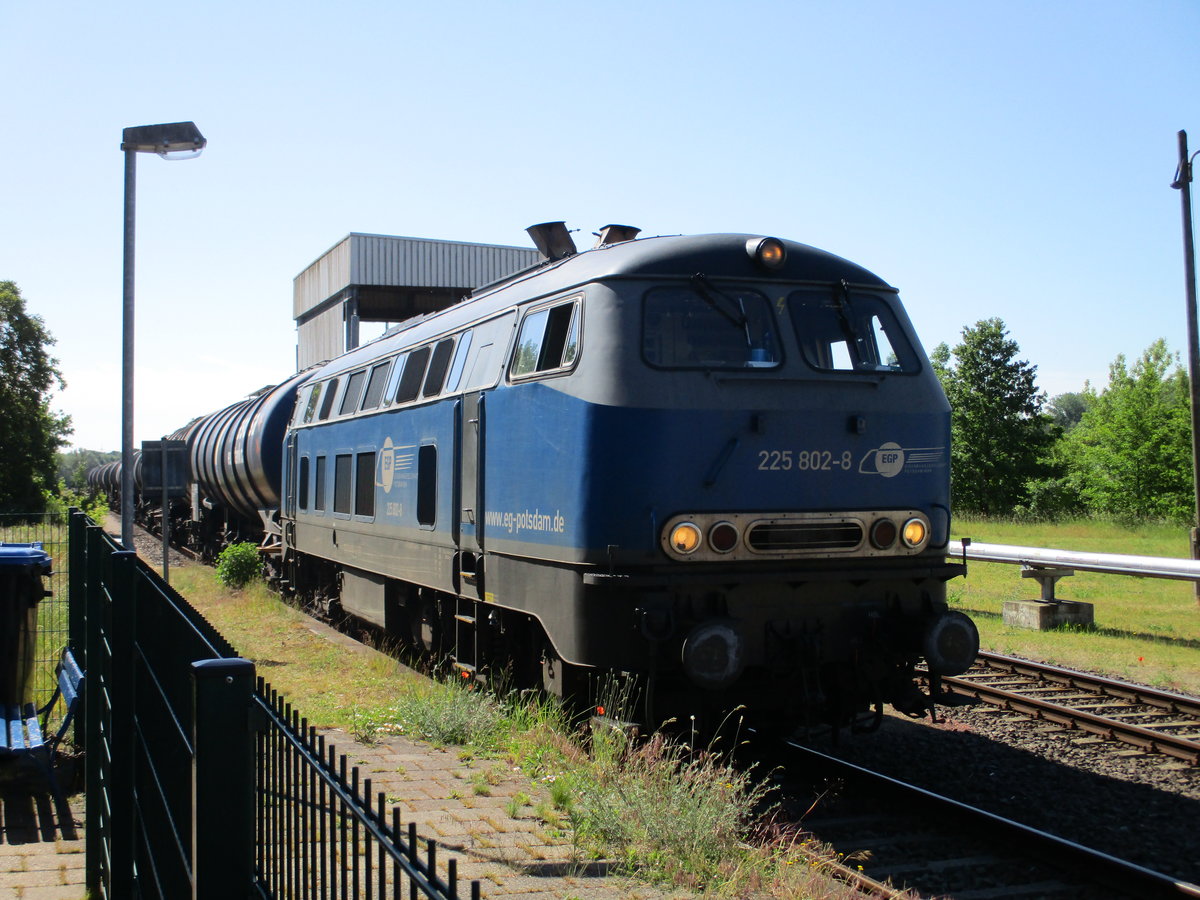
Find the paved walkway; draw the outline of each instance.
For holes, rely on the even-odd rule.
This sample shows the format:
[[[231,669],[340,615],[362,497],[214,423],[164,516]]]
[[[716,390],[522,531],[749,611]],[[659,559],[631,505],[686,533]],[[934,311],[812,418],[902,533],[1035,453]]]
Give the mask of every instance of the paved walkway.
[[[0,764],[0,900],[81,900],[85,897],[83,824],[84,802],[82,793],[69,797],[66,808],[56,809],[53,797],[46,787],[44,774],[30,760],[8,761]],[[58,770],[65,785],[72,776],[70,762]]]
[[[403,822],[416,821],[421,838],[435,838],[439,844],[439,868],[443,870],[448,855],[458,859],[461,892],[466,895],[465,882],[479,878],[484,898],[520,897],[526,900],[652,900],[692,896],[684,892],[666,893],[611,873],[608,865],[581,858],[572,846],[568,824],[544,820],[552,817],[548,790],[496,760],[461,758],[457,747],[443,749],[393,736],[371,744],[358,743],[342,731],[325,731],[326,739],[360,769],[360,777],[372,779],[373,792],[383,791],[389,805],[399,806]],[[0,764],[0,900],[84,900],[84,794],[70,796],[67,808],[57,810],[39,769],[25,763]]]

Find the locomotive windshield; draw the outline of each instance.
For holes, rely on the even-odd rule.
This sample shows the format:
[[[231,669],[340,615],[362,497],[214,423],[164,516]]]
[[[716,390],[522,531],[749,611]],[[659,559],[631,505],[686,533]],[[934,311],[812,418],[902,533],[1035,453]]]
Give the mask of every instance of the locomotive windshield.
[[[689,285],[651,289],[645,296],[642,345],[644,358],[651,365],[664,368],[694,368],[715,369],[777,366],[781,360],[775,323],[767,299],[757,291],[741,288],[717,287],[702,276],[695,276]]]
[[[793,292],[788,299],[788,307],[803,356],[810,366],[823,370],[867,372],[917,372],[920,367],[918,359],[888,304],[881,296],[847,290],[842,286],[822,289],[806,289]]]

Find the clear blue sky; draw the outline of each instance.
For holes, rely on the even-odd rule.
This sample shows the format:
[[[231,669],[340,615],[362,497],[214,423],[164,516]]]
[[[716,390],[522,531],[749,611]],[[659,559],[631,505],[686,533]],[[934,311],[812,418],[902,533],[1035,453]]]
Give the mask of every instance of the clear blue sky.
[[[152,439],[293,371],[292,278],[350,231],[529,246],[524,226],[558,218],[587,233],[610,221],[638,225],[647,234],[743,231],[798,239],[857,261],[898,287],[926,347],[958,341],[963,327],[993,315],[1003,319],[1049,395],[1106,383],[1109,364],[1121,353],[1134,360],[1158,337],[1185,351],[1184,285],[1179,192],[1170,189],[1181,127],[1200,150],[1200,4],[1193,0],[1066,2],[773,2],[441,3],[375,2],[34,3],[0,2],[4,137],[0,144],[0,279],[12,279],[58,340],[54,350],[69,386],[54,404],[74,419],[76,447],[119,449],[122,127],[192,119],[210,141],[198,160],[168,163],[144,154],[138,164],[136,440]]]

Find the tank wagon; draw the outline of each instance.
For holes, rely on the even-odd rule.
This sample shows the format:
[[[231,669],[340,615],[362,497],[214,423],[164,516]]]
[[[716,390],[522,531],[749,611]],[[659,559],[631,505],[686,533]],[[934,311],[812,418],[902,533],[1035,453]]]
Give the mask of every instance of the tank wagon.
[[[921,659],[937,675],[967,669],[979,646],[973,622],[946,607],[946,582],[964,569],[945,560],[950,526],[948,404],[893,287],[860,266],[801,243],[745,234],[635,238],[636,230],[609,227],[593,250],[577,253],[561,223],[530,230],[548,260],[539,266],[478,290],[457,306],[410,322],[305,375],[282,448],[281,575],[287,590],[372,623],[476,677],[505,666],[516,684],[535,682],[560,695],[585,695],[603,673],[634,676],[643,688],[638,718],[655,723],[671,717],[712,717],[741,704],[758,720],[786,727],[816,722],[870,726],[886,701],[915,716],[930,708],[912,675]]]
[[[170,500],[171,540],[211,562],[230,543],[241,541],[259,542],[270,563],[280,551],[278,514],[281,503],[282,456],[285,434],[296,398],[296,390],[309,376],[304,371],[277,385],[269,385],[215,413],[195,419],[165,438],[188,444],[189,488],[188,496]],[[160,534],[161,500],[158,494],[142,495],[142,453],[135,450],[135,519],[145,527]],[[105,494],[114,509],[120,505],[121,464],[119,460],[94,468],[88,474],[89,487]]]

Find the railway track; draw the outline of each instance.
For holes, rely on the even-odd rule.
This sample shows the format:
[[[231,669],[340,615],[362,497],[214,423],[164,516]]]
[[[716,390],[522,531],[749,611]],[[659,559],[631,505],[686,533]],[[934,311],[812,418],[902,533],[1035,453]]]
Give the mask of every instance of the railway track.
[[[844,876],[866,894],[879,897],[907,896],[899,891],[946,898],[1041,898],[1200,897],[1200,887],[1091,849],[789,741],[783,747],[785,771],[800,772],[821,796],[802,816],[803,828],[839,854]],[[796,797],[807,788],[785,783],[783,793]]]
[[[991,706],[1053,724],[1065,729],[1087,732],[1098,741],[1120,741],[1146,752],[1168,755],[1192,766],[1200,765],[1200,699],[1185,696],[1041,663],[980,651],[975,668],[957,677],[941,677],[941,688],[955,695],[974,698]]]

